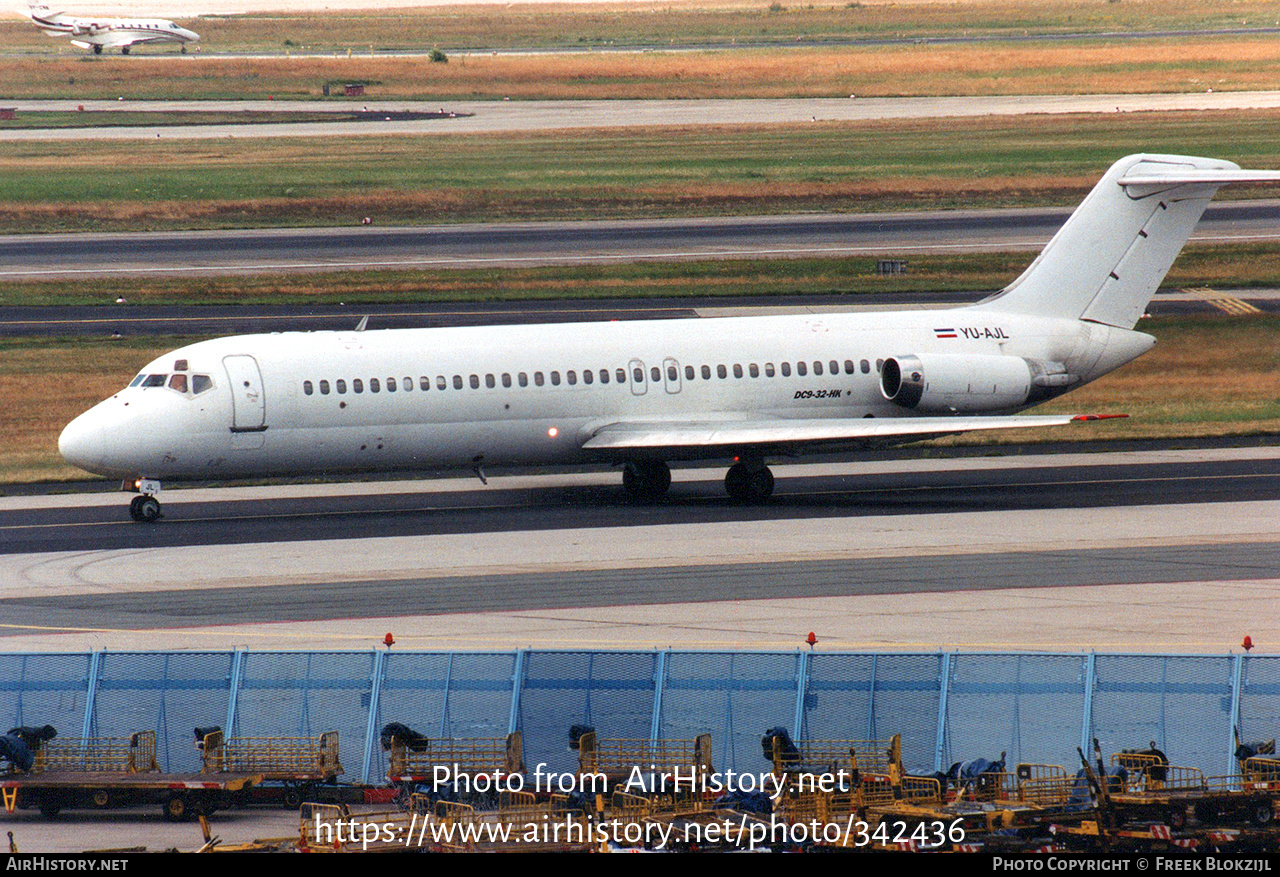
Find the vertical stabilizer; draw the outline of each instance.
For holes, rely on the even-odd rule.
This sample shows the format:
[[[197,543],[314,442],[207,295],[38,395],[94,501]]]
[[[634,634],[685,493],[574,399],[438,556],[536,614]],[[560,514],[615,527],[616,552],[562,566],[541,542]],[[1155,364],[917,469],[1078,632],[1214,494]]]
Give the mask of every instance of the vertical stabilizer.
[[[975,306],[1008,312],[1081,319],[1127,329],[1135,326],[1218,188],[1228,183],[1280,181],[1280,172],[1242,170],[1230,161],[1184,156],[1160,155],[1131,155],[1113,165],[1026,271],[1004,290]]]

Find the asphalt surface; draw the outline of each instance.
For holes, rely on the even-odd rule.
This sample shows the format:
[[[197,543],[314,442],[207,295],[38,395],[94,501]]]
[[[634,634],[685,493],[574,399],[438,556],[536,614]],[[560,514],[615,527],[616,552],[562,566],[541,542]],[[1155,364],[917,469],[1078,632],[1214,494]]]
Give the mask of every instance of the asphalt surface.
[[[540,223],[507,223],[381,228],[282,229],[153,233],[21,235],[0,236],[0,280],[110,276],[194,275],[381,269],[415,269],[585,264],[653,260],[807,257],[877,254],[886,258],[905,258],[922,253],[1039,250],[1070,215],[1071,208],[974,210],[881,214],[753,216],[724,218]],[[1272,241],[1280,237],[1280,200],[1211,203],[1192,240],[1212,242]]]
[[[742,506],[724,499],[717,470],[698,480],[677,482],[666,500],[654,505],[629,504],[609,477],[598,484],[492,490],[467,480],[444,482],[430,495],[373,492],[339,497],[183,502],[181,492],[168,492],[162,522],[148,527],[130,522],[124,502],[56,508],[7,508],[0,512],[0,554],[119,555],[126,564],[155,548],[206,546],[210,564],[226,546],[288,542],[302,552],[321,550],[323,541],[464,535],[481,542],[517,532],[540,538],[611,539],[617,528],[660,528],[672,538],[697,540],[700,529],[709,525],[740,527],[745,537],[779,523],[829,521],[856,532],[858,518],[871,526],[920,515],[997,512],[1035,515],[1061,509],[1097,510],[1098,515],[1127,515],[1144,506],[1262,502],[1280,499],[1280,457],[1246,458],[1191,463],[1082,464],[985,469],[779,478],[776,498],[765,506]],[[760,562],[746,549],[739,562],[694,563],[625,569],[574,568],[469,574],[434,573],[360,579],[358,561],[340,578],[219,588],[93,589],[81,593],[0,598],[1,635],[20,635],[23,627],[139,630],[196,625],[328,620],[410,614],[419,615],[731,600],[745,595],[800,598],[1132,583],[1260,579],[1280,570],[1280,538],[1242,544],[1163,544],[1043,549],[1029,543],[1020,550],[922,555],[906,543],[897,557],[826,557],[821,541],[798,545],[795,559]]]

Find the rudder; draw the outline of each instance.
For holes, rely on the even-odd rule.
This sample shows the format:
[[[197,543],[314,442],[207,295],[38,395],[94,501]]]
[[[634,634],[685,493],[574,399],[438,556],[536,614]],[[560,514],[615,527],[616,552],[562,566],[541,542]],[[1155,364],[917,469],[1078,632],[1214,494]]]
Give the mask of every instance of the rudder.
[[[1229,161],[1185,156],[1139,154],[1128,156],[1112,166],[1031,265],[1007,288],[975,306],[1008,312],[1086,320],[1126,329],[1135,326],[1218,188],[1226,183],[1280,180],[1280,172],[1246,171]]]

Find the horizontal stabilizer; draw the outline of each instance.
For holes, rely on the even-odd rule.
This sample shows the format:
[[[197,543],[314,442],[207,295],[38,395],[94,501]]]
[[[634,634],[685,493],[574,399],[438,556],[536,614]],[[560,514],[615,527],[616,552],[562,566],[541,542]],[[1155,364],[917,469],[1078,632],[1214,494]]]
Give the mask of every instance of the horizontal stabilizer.
[[[1060,426],[1076,420],[1102,419],[1104,415],[1062,415],[914,417],[842,419],[788,419],[669,422],[619,422],[600,427],[583,445],[584,449],[598,451],[665,451],[675,453],[720,448],[730,451],[775,450],[821,445],[897,443],[972,431]]]

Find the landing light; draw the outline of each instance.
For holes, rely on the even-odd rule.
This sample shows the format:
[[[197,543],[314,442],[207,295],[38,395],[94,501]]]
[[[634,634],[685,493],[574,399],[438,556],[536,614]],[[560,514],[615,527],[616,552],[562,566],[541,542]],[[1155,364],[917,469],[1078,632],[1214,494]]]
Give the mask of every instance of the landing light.
[[[552,427],[548,429],[547,433],[549,437],[554,438],[558,435],[558,428]]]

